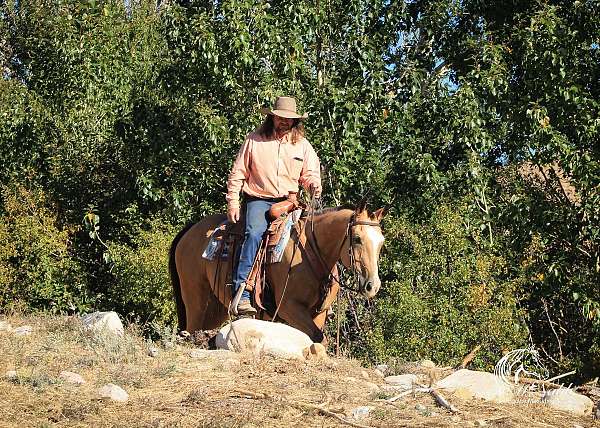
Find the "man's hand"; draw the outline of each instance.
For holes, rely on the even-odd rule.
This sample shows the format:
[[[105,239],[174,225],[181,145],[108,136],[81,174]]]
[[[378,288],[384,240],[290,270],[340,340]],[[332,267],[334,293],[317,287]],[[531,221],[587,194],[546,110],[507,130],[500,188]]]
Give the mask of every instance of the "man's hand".
[[[228,220],[232,223],[236,223],[239,221],[240,217],[240,208],[238,207],[230,207],[227,212],[227,216]]]
[[[312,184],[309,186],[309,190],[311,194],[312,194],[314,198],[320,198],[322,190],[321,186],[317,184]]]

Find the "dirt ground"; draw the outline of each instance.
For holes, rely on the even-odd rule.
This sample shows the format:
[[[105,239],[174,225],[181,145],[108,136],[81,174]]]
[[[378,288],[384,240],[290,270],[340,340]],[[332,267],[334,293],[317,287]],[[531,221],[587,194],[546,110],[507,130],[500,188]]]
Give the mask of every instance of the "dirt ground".
[[[600,427],[599,421],[553,410],[539,403],[521,404],[497,404],[475,400],[464,401],[448,393],[444,397],[460,411],[453,413],[439,406],[429,393],[417,393],[408,395],[392,403],[386,400],[393,395],[378,389],[385,382],[374,369],[362,367],[358,361],[332,358],[325,361],[289,361],[221,351],[202,351],[193,358],[190,352],[196,349],[191,343],[174,343],[167,339],[158,343],[148,343],[135,330],[129,329],[123,338],[99,337],[83,331],[78,319],[61,317],[4,317],[0,316],[0,320],[8,321],[13,328],[31,324],[34,333],[22,337],[0,330],[0,427],[289,427],[326,427],[349,426],[378,427],[462,427],[477,426],[500,427]],[[125,403],[100,400],[97,389],[108,383],[118,384],[128,392],[129,400]],[[58,374],[64,370],[79,373],[87,383],[78,386],[64,382]],[[369,405],[368,415],[363,418],[353,417],[353,410]],[[158,347],[158,355],[154,357],[148,355],[149,345]],[[17,372],[16,378],[8,379],[4,373],[13,370]]]

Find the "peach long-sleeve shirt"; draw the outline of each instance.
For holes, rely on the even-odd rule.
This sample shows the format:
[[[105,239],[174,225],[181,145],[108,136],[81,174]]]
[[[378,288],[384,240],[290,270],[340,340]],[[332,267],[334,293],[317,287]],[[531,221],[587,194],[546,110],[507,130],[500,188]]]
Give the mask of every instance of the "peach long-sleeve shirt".
[[[312,185],[321,186],[320,169],[319,159],[311,144],[305,138],[301,138],[295,145],[290,142],[290,132],[282,140],[265,138],[254,131],[248,135],[241,147],[235,160],[228,178],[226,199],[229,208],[239,207],[240,190],[251,196],[262,198],[275,198],[287,196],[289,192],[297,192],[299,184],[308,189]]]

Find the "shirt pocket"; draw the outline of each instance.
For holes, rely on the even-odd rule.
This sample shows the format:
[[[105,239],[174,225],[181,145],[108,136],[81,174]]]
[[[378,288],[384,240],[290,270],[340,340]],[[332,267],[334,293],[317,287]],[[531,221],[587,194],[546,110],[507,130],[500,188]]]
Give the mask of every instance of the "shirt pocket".
[[[294,180],[298,180],[302,171],[303,163],[304,165],[304,160],[302,156],[292,155],[289,161],[289,167],[290,175]]]

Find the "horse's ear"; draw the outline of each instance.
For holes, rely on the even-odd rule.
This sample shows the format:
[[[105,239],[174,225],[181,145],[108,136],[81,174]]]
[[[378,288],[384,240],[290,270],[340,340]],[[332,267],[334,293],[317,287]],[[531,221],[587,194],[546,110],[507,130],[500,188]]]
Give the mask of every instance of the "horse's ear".
[[[367,196],[364,196],[360,201],[356,207],[355,210],[356,214],[359,214],[365,211],[366,210],[367,202]]]
[[[381,208],[372,213],[374,219],[377,221],[381,221],[382,218],[386,215],[388,211],[387,208]]]

